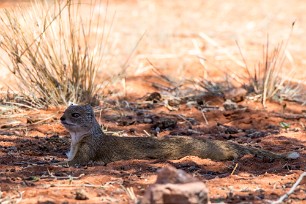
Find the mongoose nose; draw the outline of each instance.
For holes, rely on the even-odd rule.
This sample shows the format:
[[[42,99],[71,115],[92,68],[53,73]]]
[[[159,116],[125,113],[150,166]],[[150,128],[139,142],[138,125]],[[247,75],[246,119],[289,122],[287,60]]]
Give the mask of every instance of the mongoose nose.
[[[62,121],[66,120],[65,119],[65,117],[63,116],[59,119]]]

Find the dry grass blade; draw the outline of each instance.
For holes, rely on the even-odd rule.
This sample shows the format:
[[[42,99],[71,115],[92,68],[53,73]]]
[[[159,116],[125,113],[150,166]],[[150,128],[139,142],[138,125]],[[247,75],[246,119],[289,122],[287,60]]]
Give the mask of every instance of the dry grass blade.
[[[133,202],[133,203],[137,203],[138,200],[136,195],[135,195],[134,191],[132,187],[127,187],[127,188],[122,185],[122,187],[126,193]]]
[[[90,10],[90,15],[79,15],[83,12],[84,6],[80,1],[76,2],[69,0],[65,1],[55,0],[51,3],[48,1],[36,1],[27,8],[21,8],[7,9],[0,12],[0,20],[2,27],[0,34],[1,40],[0,47],[5,54],[1,58],[1,62],[15,75],[19,82],[20,93],[23,95],[22,101],[27,103],[28,105],[41,108],[50,105],[68,104],[69,102],[76,103],[95,103],[98,90],[96,83],[96,73],[101,63],[106,49],[105,46],[107,40],[104,35],[100,33],[100,29],[103,28],[103,34],[107,28],[105,27],[106,13],[103,17],[101,7],[97,12],[97,5],[101,5],[101,1],[93,1],[89,4],[86,4],[86,8]]]
[[[198,41],[194,39],[192,42],[193,42],[196,57],[200,60],[199,61],[203,68],[203,79],[206,80],[207,80],[208,74],[208,70],[205,60],[201,55],[202,50],[201,49]]]
[[[239,60],[234,56],[232,54],[225,50],[221,49],[222,47],[214,40],[206,34],[202,32],[198,34],[200,35],[199,36],[207,42],[217,48],[221,51],[230,59],[238,65],[238,66],[243,67],[245,66],[245,64]]]

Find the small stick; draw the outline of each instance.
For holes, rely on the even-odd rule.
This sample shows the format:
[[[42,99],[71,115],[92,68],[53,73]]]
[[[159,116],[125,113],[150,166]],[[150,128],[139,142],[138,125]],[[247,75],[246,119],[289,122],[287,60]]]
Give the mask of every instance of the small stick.
[[[145,130],[143,130],[146,135],[150,137],[153,137]]]
[[[19,197],[16,202],[17,203],[21,202],[22,198],[23,200],[23,195],[25,191],[19,192],[18,190]]]
[[[25,191],[19,192],[18,190],[19,198],[18,196],[8,197],[2,198],[0,199],[0,203],[18,203],[24,198],[22,197]],[[16,202],[13,202],[14,199],[16,199]]]
[[[49,169],[47,169],[49,175],[48,177],[44,177],[44,178],[48,178],[49,176],[49,178],[53,178],[57,180],[61,180],[68,179],[74,180],[79,179],[85,175],[86,174],[80,174],[79,176],[75,177],[70,175],[66,176],[55,176],[52,172],[51,173]]]
[[[182,116],[184,115],[178,114],[177,116],[182,119],[186,122],[191,126],[192,126],[192,123],[185,118],[187,117]]]
[[[201,111],[202,115],[203,119],[204,118],[206,125],[210,125],[209,124],[205,115],[203,111]]]
[[[236,170],[238,166],[238,164],[237,162],[233,170],[230,175],[233,175]]]
[[[106,188],[108,184],[106,185],[101,185],[85,184],[53,184],[49,185],[46,185],[42,188],[47,189],[51,188],[49,187],[65,188],[71,187],[72,188],[78,187],[93,188]]]
[[[294,184],[289,191],[282,196],[276,201],[270,201],[271,204],[278,204],[283,203],[284,200],[289,197],[289,195],[293,193],[296,188],[306,175],[306,172],[303,172]]]

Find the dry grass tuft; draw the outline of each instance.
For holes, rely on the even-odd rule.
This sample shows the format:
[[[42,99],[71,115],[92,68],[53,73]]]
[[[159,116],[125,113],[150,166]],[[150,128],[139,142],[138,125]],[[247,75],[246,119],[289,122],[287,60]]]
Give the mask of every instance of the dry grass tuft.
[[[105,25],[106,15],[101,15],[101,11],[106,11],[101,8],[101,2],[92,1],[86,4],[69,0],[64,1],[54,0],[53,2],[45,1],[35,1],[28,7],[19,7],[0,11],[0,20],[1,24],[0,35],[0,47],[2,50],[1,62],[17,77],[19,90],[22,95],[22,101],[31,106],[41,108],[46,106],[73,103],[89,103],[93,104],[97,102],[97,94],[99,87],[95,84],[97,71],[102,62],[104,54],[106,51],[105,45],[108,38],[107,29]],[[84,6],[90,11],[82,15]]]
[[[266,107],[266,101],[271,99],[280,100],[287,99],[294,95],[299,94],[295,92],[299,90],[299,89],[291,85],[288,79],[293,78],[294,72],[293,67],[290,71],[285,72],[284,65],[285,62],[288,57],[287,46],[292,32],[291,28],[291,32],[287,40],[276,45],[275,47],[271,48],[269,37],[267,35],[267,40],[265,45],[263,45],[262,58],[254,68],[250,68],[247,63],[243,55],[239,46],[239,50],[244,62],[247,73],[247,78],[250,83],[246,85],[249,87],[250,92],[255,92],[259,97],[264,107]],[[294,28],[294,22],[291,27]],[[294,91],[294,93],[291,92]],[[288,93],[288,95],[285,94]]]

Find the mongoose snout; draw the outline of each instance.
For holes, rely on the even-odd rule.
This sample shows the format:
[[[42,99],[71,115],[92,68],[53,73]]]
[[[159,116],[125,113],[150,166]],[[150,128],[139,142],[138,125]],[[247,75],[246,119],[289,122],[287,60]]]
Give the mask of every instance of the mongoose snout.
[[[99,124],[95,118],[94,111],[90,105],[70,105],[65,111],[60,121],[69,132],[71,136],[71,143],[70,150],[67,154],[68,158],[68,164],[71,165],[79,164],[84,165],[91,161],[101,161],[106,164],[113,161],[133,159],[151,159],[168,160],[179,159],[186,156],[197,156],[201,158],[206,158],[219,161],[238,159],[247,153],[271,160],[276,159],[296,159],[300,156],[297,152],[293,152],[280,154],[275,153],[265,150],[243,146],[233,142],[204,139],[197,139],[185,136],[167,137],[161,139],[150,137],[121,137],[111,136],[104,134]]]

